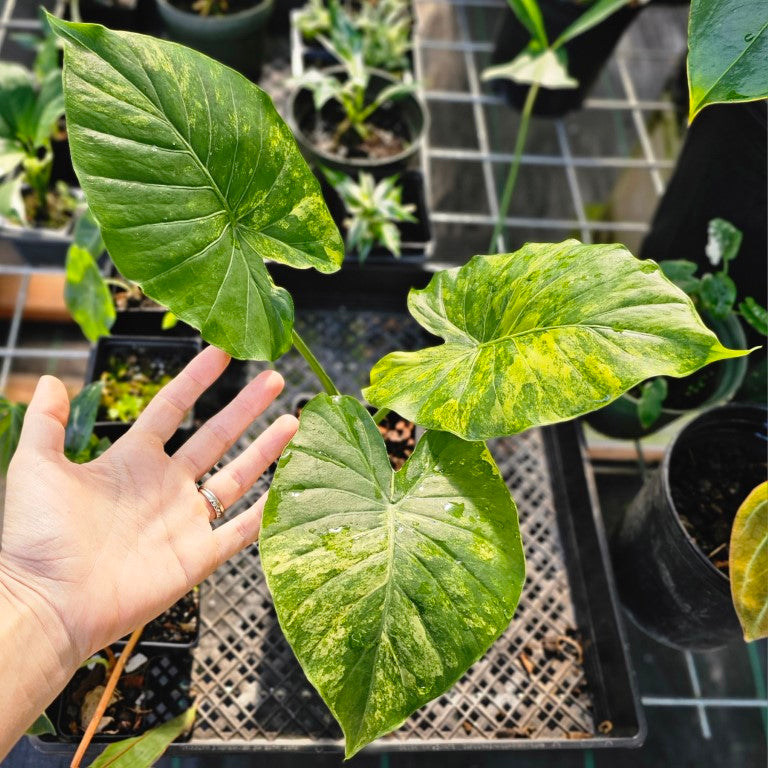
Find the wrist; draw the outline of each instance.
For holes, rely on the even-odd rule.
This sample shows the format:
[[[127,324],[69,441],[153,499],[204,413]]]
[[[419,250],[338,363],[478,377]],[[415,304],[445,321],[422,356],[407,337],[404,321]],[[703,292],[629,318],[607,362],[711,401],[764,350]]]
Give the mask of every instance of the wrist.
[[[57,695],[74,673],[82,660],[59,616],[50,604],[33,590],[8,573],[0,564],[0,646],[3,650],[2,658],[11,660],[11,667],[24,667],[30,678],[27,682],[28,687],[25,698],[36,699],[42,694],[51,701]]]

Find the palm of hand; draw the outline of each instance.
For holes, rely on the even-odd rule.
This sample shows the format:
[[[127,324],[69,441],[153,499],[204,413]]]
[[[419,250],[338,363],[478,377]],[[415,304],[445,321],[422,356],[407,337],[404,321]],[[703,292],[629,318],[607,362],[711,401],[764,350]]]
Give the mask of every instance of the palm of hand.
[[[34,399],[29,410],[30,430],[23,436],[9,474],[0,563],[0,575],[7,575],[20,593],[36,604],[38,613],[61,623],[81,659],[155,617],[231,555],[257,538],[264,497],[248,510],[215,530],[210,527],[210,508],[194,484],[282,388],[282,379],[272,372],[259,377],[170,458],[162,447],[196,397],[220,374],[227,358],[210,347],[170,384],[165,398],[157,397],[133,428],[98,459],[83,466],[70,463],[60,450],[35,440],[34,419],[49,420],[40,429],[50,440],[63,413],[49,410],[37,413]],[[246,491],[281,450],[295,430],[295,418],[283,417],[263,433],[246,451],[206,483],[227,507]]]

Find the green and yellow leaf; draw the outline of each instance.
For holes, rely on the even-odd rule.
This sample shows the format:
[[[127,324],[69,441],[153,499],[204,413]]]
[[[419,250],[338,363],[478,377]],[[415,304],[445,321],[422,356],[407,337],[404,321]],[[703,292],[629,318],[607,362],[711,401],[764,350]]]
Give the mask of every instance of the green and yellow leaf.
[[[377,407],[387,407],[425,427],[451,432],[470,441],[517,433],[534,426],[563,421],[600,408],[637,384],[654,376],[686,376],[711,361],[744,355],[746,351],[725,349],[700,319],[690,299],[667,279],[654,261],[638,261],[621,245],[583,245],[571,239],[561,244],[529,244],[513,254],[474,257],[466,266],[436,273],[426,288],[409,292],[409,311],[427,331],[446,340],[444,344],[413,352],[394,352],[382,358],[371,371],[371,384],[362,394]]]
[[[750,641],[768,636],[768,482],[764,482],[755,488],[744,501],[737,512],[731,533],[729,561],[731,588],[735,608],[743,629],[745,640]]]
[[[343,261],[343,243],[323,200],[317,180],[306,165],[288,127],[278,115],[268,95],[239,74],[193,50],[166,41],[89,24],[72,24],[49,16],[51,26],[64,41],[65,57],[64,84],[68,131],[75,169],[110,253],[123,276],[141,285],[142,291],[201,332],[205,339],[239,358],[276,359],[290,347],[294,308],[289,293],[274,285],[263,261],[269,259],[295,267],[334,272]]]
[[[466,442],[447,433],[427,432],[405,465],[397,472],[392,471],[382,437],[370,415],[354,397],[318,395],[303,409],[299,430],[280,460],[265,508],[260,546],[262,561],[280,624],[310,681],[316,687],[345,732],[347,758],[379,736],[399,726],[416,709],[450,688],[507,627],[516,607],[524,579],[524,559],[515,504],[486,447],[480,442]]]

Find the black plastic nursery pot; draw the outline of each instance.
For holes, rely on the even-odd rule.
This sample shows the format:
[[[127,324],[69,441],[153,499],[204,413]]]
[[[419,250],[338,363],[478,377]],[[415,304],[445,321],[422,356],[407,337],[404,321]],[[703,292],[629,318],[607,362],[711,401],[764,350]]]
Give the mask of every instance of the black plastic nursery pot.
[[[767,408],[755,405],[731,404],[706,411],[685,427],[669,447],[660,468],[648,480],[628,510],[610,543],[620,598],[633,620],[656,640],[676,648],[698,650],[717,648],[742,635],[732,601],[729,578],[722,570],[727,562],[727,551],[719,544],[710,549],[712,536],[727,543],[735,513],[743,500],[766,476]]]
[[[150,377],[164,375],[174,376],[203,348],[200,338],[167,338],[114,336],[100,338],[95,346],[91,349],[86,376],[86,384],[101,379],[102,373],[110,369],[110,360],[126,361],[134,357],[140,369],[149,371]],[[108,427],[117,435],[129,427],[131,423],[107,418],[101,405],[93,432],[100,436],[111,436],[104,430]],[[182,429],[189,429],[193,423],[191,413],[189,417],[182,425]],[[170,440],[165,449],[169,450],[171,446]]]
[[[684,379],[667,378],[668,386],[675,389],[678,400],[676,407],[664,406],[656,421],[650,427],[644,427],[640,422],[638,414],[639,397],[631,392],[626,393],[605,407],[582,417],[590,426],[604,435],[618,439],[638,439],[654,433],[670,423],[693,410],[724,404],[732,399],[742,383],[747,369],[747,356],[723,360],[709,365]],[[731,315],[723,320],[706,314],[705,322],[715,333],[724,346],[734,349],[744,349],[748,346],[743,327],[737,316]],[[680,407],[685,401],[690,401],[690,406]]]
[[[182,0],[176,5],[167,0],[156,0],[159,13],[172,39],[178,42],[196,49],[233,68],[252,79],[257,79],[261,71],[265,42],[264,38],[265,26],[272,12],[273,0],[261,0],[250,4],[242,3],[243,9],[220,15],[201,16],[190,9],[190,4]]]
[[[403,171],[421,148],[428,125],[428,111],[425,103],[417,94],[412,93],[393,101],[389,101],[373,113],[368,122],[394,134],[407,143],[403,150],[385,157],[373,158],[366,156],[353,147],[347,155],[332,153],[318,146],[318,131],[332,132],[344,118],[341,108],[335,101],[329,101],[318,114],[315,108],[312,94],[307,88],[299,87],[292,91],[289,97],[287,119],[305,157],[314,165],[323,165],[356,177],[359,171],[367,171],[378,179]],[[367,103],[385,88],[398,81],[395,77],[384,71],[372,70],[366,97]],[[342,67],[332,67],[326,71],[342,80],[346,79],[346,73]]]
[[[116,700],[108,707],[106,717],[111,718],[94,737],[93,743],[103,744],[138,735],[185,712],[194,701],[190,683],[192,658],[188,652],[160,653],[139,649],[134,652],[118,682]],[[44,750],[70,751],[81,738],[89,717],[88,712],[100,695],[100,689],[106,678],[106,666],[97,662],[78,670],[60,695],[47,710],[58,734],[38,737],[37,745]],[[93,657],[105,660],[118,657],[123,649],[114,645]],[[189,740],[190,732],[179,737],[179,741]]]
[[[376,245],[367,256],[366,263],[396,264],[402,262],[421,262],[428,256],[432,248],[432,233],[425,191],[423,174],[419,171],[409,170],[401,175],[399,181],[402,187],[402,203],[416,206],[413,213],[417,222],[398,222],[397,226],[401,237],[401,253],[398,259],[382,246]],[[320,182],[324,198],[334,221],[342,234],[346,235],[345,221],[348,217],[342,198],[320,173]],[[346,251],[345,261],[359,261],[359,255],[355,252]]]
[[[0,236],[12,243],[23,262],[32,267],[64,267],[68,249],[72,242],[71,225],[59,230],[40,228],[23,227],[7,223],[0,225]]]
[[[580,107],[624,32],[641,8],[626,6],[621,8],[600,24],[564,45],[567,56],[569,74],[579,82],[578,86],[570,89],[554,89],[540,88],[532,114],[545,117],[560,117]],[[527,46],[531,37],[530,33],[518,20],[512,11],[505,6],[502,11],[491,61],[493,65],[501,64],[511,61]],[[549,40],[554,41],[565,29],[585,12],[586,4],[572,0],[540,0],[539,4]],[[519,84],[506,79],[494,80],[494,86],[510,105],[519,110],[523,107],[529,88],[528,84]]]

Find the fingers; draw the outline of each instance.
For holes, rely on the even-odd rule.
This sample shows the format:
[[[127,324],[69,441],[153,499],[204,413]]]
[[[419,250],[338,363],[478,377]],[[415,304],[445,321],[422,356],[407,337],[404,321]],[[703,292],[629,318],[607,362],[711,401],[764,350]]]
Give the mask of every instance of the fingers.
[[[205,483],[205,487],[214,493],[226,510],[247,492],[272,462],[276,460],[295,433],[299,423],[292,415],[283,415],[266,430],[241,454],[230,462]],[[208,504],[201,495],[201,500],[209,510]],[[237,519],[248,512],[238,515]]]
[[[69,400],[66,389],[61,381],[53,376],[45,375],[40,378],[25,415],[19,442],[19,447],[26,450],[47,451],[62,454],[64,450],[66,426],[69,414]]]
[[[257,502],[236,517],[215,529],[212,533],[216,541],[218,560],[215,567],[217,567],[246,547],[258,539],[260,531],[263,511],[267,498],[267,492],[261,496]]]
[[[190,469],[196,479],[206,473],[234,443],[247,428],[266,408],[282,390],[284,383],[282,378],[276,371],[265,371],[248,384],[230,403],[201,427],[174,455],[174,460],[181,462]],[[255,477],[248,486],[255,482]],[[263,467],[257,474],[261,474]]]
[[[151,434],[166,442],[174,433],[184,419],[186,414],[203,392],[216,381],[226,367],[230,359],[227,354],[210,345],[200,353],[170,382],[153,398],[134,424],[133,429]]]

